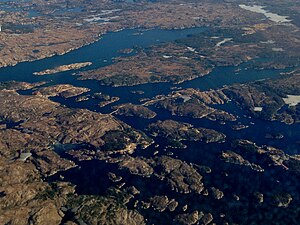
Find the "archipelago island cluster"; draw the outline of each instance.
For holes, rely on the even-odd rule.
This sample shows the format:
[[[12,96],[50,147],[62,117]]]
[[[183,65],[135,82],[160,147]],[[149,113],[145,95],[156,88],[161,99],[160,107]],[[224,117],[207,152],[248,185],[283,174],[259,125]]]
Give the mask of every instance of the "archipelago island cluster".
[[[191,225],[196,224],[215,225],[299,225],[300,218],[300,1],[288,0],[117,0],[0,0],[0,225]]]

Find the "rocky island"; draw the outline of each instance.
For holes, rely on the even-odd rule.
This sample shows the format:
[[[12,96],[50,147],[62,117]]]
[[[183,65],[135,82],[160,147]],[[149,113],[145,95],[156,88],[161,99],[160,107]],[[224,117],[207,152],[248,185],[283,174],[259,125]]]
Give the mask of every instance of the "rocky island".
[[[169,120],[164,121],[159,121],[153,124],[150,124],[147,129],[153,136],[158,136],[166,138],[168,142],[171,147],[181,147],[185,146],[180,142],[184,140],[193,141],[205,141],[206,143],[215,142],[221,142],[225,140],[225,135],[210,129],[200,128],[195,128],[190,124],[184,123],[180,123],[175,121]]]
[[[148,108],[141,105],[134,105],[130,103],[126,104],[120,105],[117,106],[114,106],[113,109],[117,109],[112,113],[119,115],[130,116],[135,116],[143,118],[150,119],[154,118],[157,114]]]
[[[56,85],[52,86],[44,87],[39,88],[32,93],[35,95],[47,97],[51,97],[58,96],[65,98],[69,98],[77,96],[90,91],[90,89],[81,87],[76,87],[71,85],[65,84],[66,85],[62,84],[60,85]]]
[[[57,73],[62,72],[73,70],[77,70],[91,65],[93,64],[90,62],[85,62],[83,63],[74,63],[72,64],[59,66],[55,68],[51,69],[43,70],[45,71],[35,72],[32,74],[40,76],[44,75],[48,75]]]

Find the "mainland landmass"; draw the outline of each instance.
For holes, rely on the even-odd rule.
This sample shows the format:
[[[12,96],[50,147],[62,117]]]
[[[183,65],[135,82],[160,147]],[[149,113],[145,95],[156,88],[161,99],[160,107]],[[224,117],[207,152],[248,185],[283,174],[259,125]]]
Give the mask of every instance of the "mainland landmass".
[[[0,87],[0,223],[16,225],[46,225],[121,224],[126,225],[177,224],[298,224],[300,220],[300,195],[299,191],[300,161],[299,149],[300,91],[299,51],[300,47],[300,6],[298,1],[258,1],[168,0],[149,1],[83,0],[0,1],[0,68]],[[116,51],[118,56],[104,62],[102,58],[80,60],[81,54],[70,64],[60,61],[50,65],[43,65],[43,59],[73,52],[101,40],[105,34],[133,28],[138,36],[150,29],[182,30],[196,27],[202,30],[171,41],[159,42],[145,46],[133,46]],[[40,60],[43,70],[26,75],[26,67],[14,74],[13,65]],[[227,84],[221,82],[228,67],[237,77]],[[263,79],[254,77],[258,73],[268,72],[273,74]],[[205,78],[208,84],[218,81],[221,85],[201,86]],[[47,75],[55,73],[54,80],[47,80]],[[218,80],[210,79],[218,72]],[[244,82],[241,76],[251,77]]]
[[[268,40],[276,42],[274,48],[271,43],[266,45],[278,50],[284,46],[277,47],[277,39],[282,40],[287,45],[298,44],[289,36],[298,34],[291,32],[281,32],[284,36],[283,40],[276,28],[275,36],[272,24],[277,22],[269,20],[262,14],[256,13],[244,7],[240,7],[238,2],[220,2],[208,1],[202,2],[160,1],[155,2],[139,1],[132,3],[124,1],[95,1],[89,2],[81,0],[62,1],[58,2],[54,0],[48,1],[33,0],[15,3],[11,2],[0,4],[9,9],[1,12],[0,24],[2,24],[1,34],[1,66],[14,65],[19,62],[29,61],[66,53],[98,40],[100,36],[106,33],[129,28],[149,28],[160,27],[164,29],[180,29],[198,26],[210,26],[233,27],[236,33],[240,29],[251,34],[258,32],[271,33],[273,39]],[[282,12],[281,3],[277,1],[271,10],[280,11],[277,13],[288,13],[290,27],[280,23],[276,26],[289,30],[298,25],[299,15],[296,2],[290,0],[284,4],[286,10]],[[259,51],[259,47],[251,43],[245,43],[240,51],[240,46],[230,47],[232,52],[250,50],[254,53]],[[216,46],[221,48],[218,53],[225,52],[221,50],[225,46],[220,43]],[[215,40],[219,42],[223,40]]]

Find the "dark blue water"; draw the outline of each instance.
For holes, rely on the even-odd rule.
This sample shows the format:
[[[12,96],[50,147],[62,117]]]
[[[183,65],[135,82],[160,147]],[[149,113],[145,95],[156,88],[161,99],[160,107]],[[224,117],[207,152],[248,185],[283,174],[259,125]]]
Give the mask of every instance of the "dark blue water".
[[[103,194],[112,183],[106,178],[106,173],[110,171],[117,172],[125,178],[127,185],[135,185],[141,190],[148,190],[143,192],[140,198],[152,196],[156,194],[166,194],[182,202],[188,202],[192,208],[200,207],[216,213],[229,213],[231,220],[243,223],[242,217],[248,217],[247,213],[255,215],[259,214],[264,217],[262,209],[248,203],[249,193],[256,191],[268,192],[271,188],[275,191],[290,188],[298,188],[300,183],[291,176],[289,182],[285,182],[286,174],[276,169],[272,169],[265,173],[259,174],[247,168],[220,163],[219,156],[222,151],[230,149],[230,142],[238,138],[251,140],[260,145],[266,144],[279,147],[291,154],[299,154],[300,124],[291,125],[275,122],[270,122],[248,117],[233,102],[218,107],[239,116],[238,121],[223,124],[205,119],[194,119],[183,117],[172,116],[169,112],[151,107],[159,115],[155,118],[150,120],[119,116],[120,119],[140,130],[144,130],[149,123],[159,120],[172,119],[193,124],[196,127],[203,127],[215,129],[228,135],[226,143],[205,144],[201,142],[187,143],[188,149],[165,149],[164,140],[156,140],[161,144],[161,148],[155,149],[153,146],[145,150],[139,150],[134,154],[139,155],[151,156],[155,150],[159,150],[159,154],[165,154],[169,151],[173,152],[173,156],[189,162],[204,164],[213,168],[213,174],[205,177],[205,185],[218,187],[224,191],[225,195],[224,199],[220,201],[212,201],[202,197],[191,195],[184,196],[167,190],[163,181],[142,178],[117,170],[116,166],[96,161],[79,163],[81,167],[57,174],[53,179],[60,179],[59,175],[65,176],[67,180],[77,185],[77,193],[82,194]],[[247,63],[236,67],[225,67],[215,68],[211,74],[181,84],[175,85],[168,83],[162,83],[138,85],[133,87],[108,87],[99,85],[99,81],[89,80],[85,81],[77,80],[77,76],[72,75],[73,71],[65,72],[47,76],[34,76],[33,73],[58,66],[78,62],[92,61],[93,65],[79,71],[106,66],[112,63],[114,57],[120,56],[119,51],[126,48],[141,47],[147,47],[151,45],[183,38],[190,34],[202,32],[205,28],[194,28],[194,29],[167,31],[158,29],[142,31],[143,35],[135,35],[139,30],[126,30],[105,35],[101,40],[61,56],[57,56],[32,62],[26,62],[10,67],[0,69],[0,81],[16,80],[29,82],[50,81],[47,85],[60,84],[71,84],[77,86],[87,87],[91,89],[90,93],[99,92],[122,98],[116,104],[127,102],[138,103],[140,98],[150,98],[160,94],[168,94],[173,86],[187,88],[191,87],[206,90],[236,83],[241,83],[269,78],[274,79],[279,77],[281,70],[269,70],[259,71],[247,68]],[[97,100],[93,99],[82,102],[75,102],[75,98],[65,99],[57,97],[52,99],[72,108],[85,108],[95,111],[105,113],[111,112],[110,106],[99,108]],[[285,137],[281,140],[274,140],[264,137],[269,133],[282,133]],[[250,127],[239,131],[233,131],[230,126],[239,122]],[[242,196],[241,201],[235,205],[231,205],[233,192]],[[153,220],[162,225],[169,217],[159,216]],[[141,95],[131,94],[132,90],[142,90],[146,93]],[[289,209],[279,209],[283,216],[289,214]],[[238,215],[234,212],[243,207],[248,209]],[[151,220],[154,214],[150,213],[145,216]],[[299,195],[296,195],[295,204],[299,201]],[[298,206],[292,204],[292,210]],[[265,208],[266,212],[272,209]],[[22,93],[30,93],[30,90]],[[279,182],[280,186],[274,186]],[[223,174],[229,173],[228,177]],[[250,221],[257,221],[252,218]]]

